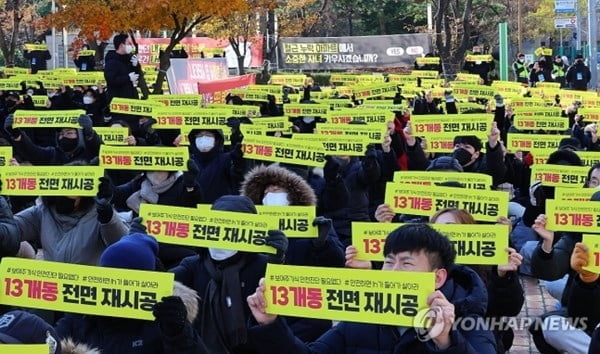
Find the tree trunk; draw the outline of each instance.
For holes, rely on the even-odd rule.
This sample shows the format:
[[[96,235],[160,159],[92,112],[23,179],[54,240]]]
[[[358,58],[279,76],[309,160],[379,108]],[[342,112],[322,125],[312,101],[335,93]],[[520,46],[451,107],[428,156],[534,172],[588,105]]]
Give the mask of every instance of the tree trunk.
[[[349,10],[348,19],[348,24],[349,36],[353,36],[353,10],[351,9]]]
[[[378,15],[378,19],[380,31],[380,35],[386,35],[387,33],[385,20],[385,16],[383,12],[379,12]]]

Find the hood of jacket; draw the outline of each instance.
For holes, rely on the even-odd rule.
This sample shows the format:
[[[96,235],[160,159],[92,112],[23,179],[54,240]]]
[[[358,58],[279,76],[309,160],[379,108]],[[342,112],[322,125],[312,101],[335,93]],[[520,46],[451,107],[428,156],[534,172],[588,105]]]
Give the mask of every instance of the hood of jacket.
[[[181,298],[187,310],[187,318],[190,323],[193,323],[196,319],[198,315],[200,298],[195,290],[194,290],[175,280],[174,285],[173,295]],[[101,354],[101,351],[95,348],[90,347],[84,343],[76,343],[70,338],[64,338],[61,342],[62,350],[62,354]],[[96,318],[103,318],[99,316]],[[122,319],[126,321],[129,319]]]
[[[192,129],[188,135],[189,149],[191,156],[197,156],[204,160],[211,159],[224,151],[224,136],[222,130],[216,129]],[[206,152],[200,152],[197,148],[195,142],[196,135],[203,130],[211,132],[215,135],[215,146],[210,151]]]
[[[274,185],[282,187],[287,191],[289,200],[291,205],[304,206],[316,206],[317,199],[314,191],[308,183],[300,176],[284,168],[273,165],[267,166],[261,165],[256,167],[247,173],[241,186],[240,193],[250,198],[256,204],[262,204],[265,189],[270,185]]]
[[[55,137],[56,145],[57,149],[62,152],[69,155],[75,156],[79,154],[85,150],[85,142],[84,138],[83,129],[79,128],[77,130],[78,141],[77,146],[73,151],[69,152],[64,151],[58,146],[60,146],[58,143],[60,130],[59,128],[56,132],[56,139]]]
[[[455,307],[455,312],[457,317],[469,316],[476,315],[485,316],[487,311],[488,297],[488,293],[485,285],[476,272],[467,266],[455,265],[450,272],[447,280],[440,290]]]

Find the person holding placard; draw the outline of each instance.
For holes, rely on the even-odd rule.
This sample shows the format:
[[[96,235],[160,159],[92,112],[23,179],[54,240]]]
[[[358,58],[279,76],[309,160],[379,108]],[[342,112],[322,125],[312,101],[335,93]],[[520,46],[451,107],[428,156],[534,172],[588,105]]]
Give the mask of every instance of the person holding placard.
[[[15,152],[33,164],[58,165],[81,160],[88,162],[98,156],[101,143],[101,139],[93,129],[93,124],[91,118],[86,115],[81,115],[78,120],[81,129],[67,128],[63,128],[56,132],[57,140],[56,147],[52,146],[42,147],[34,144],[25,132],[18,128],[13,128],[13,115],[6,118],[4,125],[4,130],[12,139]]]
[[[28,49],[27,44],[23,54],[25,58],[29,60],[31,70],[31,74],[36,74],[40,70],[47,70],[47,61],[51,59],[51,55],[46,45],[44,49],[45,44],[40,44],[40,42],[36,41],[33,49]],[[38,46],[40,48],[34,48]]]
[[[161,301],[154,305],[153,313],[156,321],[150,321],[128,318],[74,314],[67,314],[56,324],[55,328],[62,340],[70,340],[75,343],[82,343],[98,349],[104,353],[145,353],[168,354],[176,353],[205,354],[209,352],[201,339],[191,325],[198,315],[199,299],[198,294],[193,290],[179,283],[174,283],[173,296],[163,297]],[[141,233],[132,233],[122,238],[117,242],[108,247],[102,254],[99,261],[100,267],[153,271],[157,270],[156,257],[158,253],[159,246],[155,238]]]
[[[95,51],[90,49],[89,44],[84,44],[77,56],[77,58],[73,60],[75,64],[79,70],[79,71],[84,72],[95,71]],[[82,55],[82,51],[83,53],[85,55]]]
[[[346,322],[341,322],[311,343],[304,343],[294,336],[285,322],[277,316],[270,314],[265,298],[269,279],[262,278],[254,294],[248,297],[247,301],[256,322],[249,330],[249,336],[263,354],[280,353],[309,354],[346,353],[496,353],[495,339],[492,332],[476,329],[470,331],[452,328],[457,317],[477,319],[485,315],[487,304],[487,292],[483,283],[476,273],[468,268],[454,265],[455,252],[448,238],[424,224],[412,224],[399,227],[387,236],[384,248],[385,260],[382,271],[425,272],[435,272],[435,292],[429,295],[428,302],[430,312],[437,314],[431,324],[435,323],[424,337],[411,327],[398,327]]]
[[[250,353],[255,352],[255,346],[248,341],[247,328],[247,323],[251,315],[245,300],[254,290],[254,286],[265,273],[266,265],[269,261],[276,263],[283,263],[288,243],[284,234],[278,230],[271,230],[266,240],[266,245],[276,248],[276,254],[270,255],[215,248],[201,249],[198,255],[185,258],[180,265],[170,270],[175,274],[175,280],[181,282],[198,292],[203,301],[199,317],[194,324],[195,328],[203,339],[210,353]],[[214,210],[257,214],[257,210],[253,203],[248,197],[227,195],[216,200],[210,209]]]
[[[106,179],[102,178],[96,197],[60,196],[47,196],[41,198],[42,203],[28,208],[14,215],[12,220],[8,219],[0,220],[0,239],[8,237],[16,237],[21,241],[26,241],[39,244],[44,251],[44,259],[50,261],[90,265],[96,265],[101,254],[107,246],[119,240],[123,235],[127,234],[128,228],[110,204],[113,193],[112,188]],[[0,205],[2,215],[13,215],[8,205]],[[78,161],[65,167],[65,169],[86,165]]]

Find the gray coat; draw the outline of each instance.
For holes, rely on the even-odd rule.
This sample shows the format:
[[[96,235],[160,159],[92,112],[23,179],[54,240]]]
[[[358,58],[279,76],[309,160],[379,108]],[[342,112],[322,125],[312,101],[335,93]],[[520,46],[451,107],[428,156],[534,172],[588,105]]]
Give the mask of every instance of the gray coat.
[[[121,237],[128,234],[128,227],[120,218],[117,212],[113,212],[113,217],[107,224],[101,224],[97,219],[97,213],[95,207],[69,214],[58,214],[54,208],[43,204],[31,207],[20,212],[14,216],[16,227],[16,233],[21,241],[28,241],[39,242],[44,251],[44,260],[89,265],[97,265],[100,257],[106,246],[118,241]]]

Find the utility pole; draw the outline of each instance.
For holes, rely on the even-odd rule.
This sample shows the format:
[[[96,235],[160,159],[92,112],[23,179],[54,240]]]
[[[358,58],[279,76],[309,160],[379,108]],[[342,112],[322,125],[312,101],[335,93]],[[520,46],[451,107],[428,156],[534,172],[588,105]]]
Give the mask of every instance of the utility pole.
[[[523,54],[522,39],[521,35],[522,31],[522,0],[517,0],[517,32],[518,52]]]
[[[589,49],[588,60],[588,64],[591,72],[591,76],[590,87],[596,89],[598,86],[598,70],[597,47],[597,15],[596,11],[597,9],[596,4],[597,6],[596,0],[588,0],[588,45]]]

